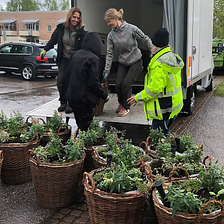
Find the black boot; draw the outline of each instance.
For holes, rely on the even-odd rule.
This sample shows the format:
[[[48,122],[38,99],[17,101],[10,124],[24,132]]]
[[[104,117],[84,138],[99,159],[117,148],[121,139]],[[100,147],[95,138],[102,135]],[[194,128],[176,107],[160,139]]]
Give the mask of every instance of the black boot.
[[[73,112],[73,111],[69,104],[66,105],[65,113],[68,114]]]
[[[67,105],[65,104],[61,104],[58,108],[58,112],[62,112],[65,111]]]

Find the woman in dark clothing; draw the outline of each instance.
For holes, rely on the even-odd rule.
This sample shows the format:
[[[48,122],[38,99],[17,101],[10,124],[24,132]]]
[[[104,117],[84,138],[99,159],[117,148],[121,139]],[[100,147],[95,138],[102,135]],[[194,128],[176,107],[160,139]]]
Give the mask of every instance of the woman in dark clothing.
[[[94,32],[89,32],[83,42],[81,49],[75,52],[70,58],[66,78],[67,98],[69,103],[73,110],[78,128],[83,131],[87,131],[90,123],[93,119],[93,112],[92,108],[99,104],[100,98],[107,102],[108,100],[108,95],[101,86],[99,76],[99,70],[100,58],[101,52],[103,48],[103,44],[98,34]]]
[[[67,67],[70,56],[76,51],[80,49],[83,39],[86,34],[86,32],[82,23],[82,15],[80,9],[76,7],[70,9],[67,15],[66,22],[59,24],[53,33],[49,41],[42,52],[41,51],[41,56],[44,57],[47,51],[53,48],[58,43],[58,52],[56,62],[58,63],[59,71],[57,79],[57,87],[59,92],[59,96],[60,106],[58,109],[59,112],[71,113],[72,111],[71,107],[70,107],[66,98],[65,78],[66,72]]]

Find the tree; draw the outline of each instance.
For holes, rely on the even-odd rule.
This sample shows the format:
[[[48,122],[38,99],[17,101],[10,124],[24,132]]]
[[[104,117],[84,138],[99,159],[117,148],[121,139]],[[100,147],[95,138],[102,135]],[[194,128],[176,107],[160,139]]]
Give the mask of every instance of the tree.
[[[42,5],[43,9],[49,11],[56,11],[65,10],[69,10],[70,6],[69,0],[45,0],[43,4]]]
[[[224,39],[224,0],[215,0],[214,3],[214,8],[213,25],[213,38],[215,38]]]
[[[40,6],[39,8],[40,2],[37,0],[10,0],[10,1],[6,3],[6,11],[36,11],[40,10]]]

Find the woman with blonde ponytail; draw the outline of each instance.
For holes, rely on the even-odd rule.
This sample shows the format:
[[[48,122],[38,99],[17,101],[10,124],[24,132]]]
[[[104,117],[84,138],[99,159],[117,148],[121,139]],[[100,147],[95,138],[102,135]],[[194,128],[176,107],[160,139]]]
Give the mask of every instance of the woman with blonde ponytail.
[[[115,49],[117,49],[119,54],[118,59],[119,64],[117,74],[115,88],[118,98],[118,102],[119,104],[116,112],[120,117],[125,116],[130,113],[130,106],[127,101],[128,98],[131,97],[132,91],[132,85],[133,83],[141,73],[143,69],[142,55],[140,50],[138,47],[138,42],[142,42],[148,49],[151,52],[152,43],[150,38],[141,31],[137,26],[130,24],[123,20],[124,10],[120,9],[118,12],[115,8],[111,8],[106,11],[104,19],[106,20],[108,26],[110,26],[112,30],[107,37],[107,49],[106,62],[104,72],[104,78],[106,78],[110,72],[111,67],[113,59],[113,54]]]

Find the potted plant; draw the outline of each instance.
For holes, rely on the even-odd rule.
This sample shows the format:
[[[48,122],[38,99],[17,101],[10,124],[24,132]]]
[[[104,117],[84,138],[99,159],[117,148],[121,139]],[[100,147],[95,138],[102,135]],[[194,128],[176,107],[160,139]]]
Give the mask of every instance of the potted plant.
[[[93,146],[93,150],[92,157],[96,167],[98,168],[103,166],[107,166],[107,155],[108,151],[111,151],[112,155],[112,162],[116,164],[120,164],[121,163],[125,164],[126,167],[136,167],[141,165],[141,161],[142,162],[153,160],[151,159],[153,158],[146,154],[142,148],[135,146],[132,144],[130,139],[124,139],[124,135],[121,135],[118,139],[117,134],[109,132],[106,132],[106,143],[104,146],[94,147]],[[139,156],[141,158],[140,162]]]
[[[92,147],[105,144],[105,137],[103,132],[100,127],[99,121],[94,118],[90,124],[90,125],[87,131],[83,131],[77,130],[74,137],[83,139],[85,147],[86,156],[84,164],[84,171],[89,172],[94,169],[96,168],[92,158]]]
[[[133,223],[138,224],[142,223],[144,212],[146,207],[145,192],[149,192],[151,188],[150,177],[150,173],[148,178],[141,173],[139,169],[135,168],[128,169],[123,163],[123,165],[119,165],[112,168],[102,168],[94,170],[89,173],[85,172],[83,177],[84,191],[85,195],[86,195],[89,212],[90,217],[92,222],[100,224],[107,223],[113,224],[118,223]]]
[[[204,169],[200,173],[200,178],[189,179],[184,181],[177,181],[171,182],[166,190],[165,189],[166,196],[165,198],[168,203],[168,208],[163,202],[165,197],[161,197],[159,193],[158,195],[156,188],[153,192],[154,205],[157,216],[159,223],[171,222],[174,223],[224,223],[224,210],[223,206],[224,196],[223,182],[224,178],[224,171],[223,167],[219,168],[216,163],[215,165],[211,165],[209,170]]]
[[[78,139],[74,140],[72,137],[67,141],[66,145],[63,146],[61,138],[57,135],[50,131],[50,140],[45,147],[41,146],[34,150],[29,150],[29,161],[31,169],[33,182],[34,183],[35,193],[38,202],[42,207],[51,208],[60,208],[68,205],[74,201],[75,194],[78,184],[80,180],[85,157],[84,144],[82,139]]]
[[[2,164],[2,171],[1,178],[3,183],[10,184],[21,184],[31,180],[31,173],[27,156],[28,150],[39,146],[41,137],[41,133],[44,129],[39,124],[34,123],[30,126],[26,123],[23,117],[19,112],[15,112],[11,114],[9,119],[1,110],[0,119],[0,150],[2,150],[4,155],[4,160]]]
[[[55,109],[53,117],[48,120],[46,122],[41,118],[34,119],[43,125],[44,129],[43,137],[42,138],[40,144],[42,146],[46,146],[50,139],[50,129],[62,139],[62,142],[64,145],[71,136],[71,131],[72,127],[64,122],[62,116],[58,114],[56,110]]]

